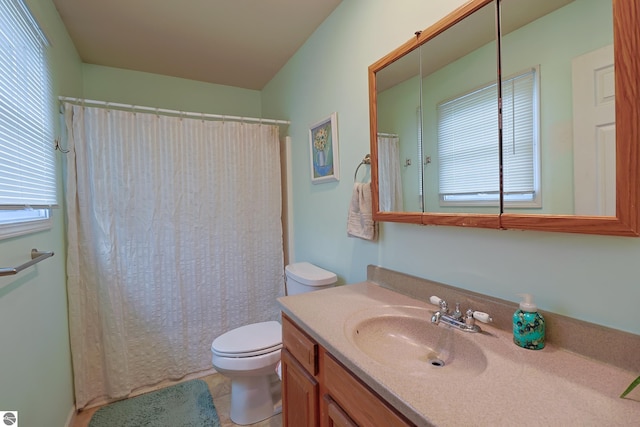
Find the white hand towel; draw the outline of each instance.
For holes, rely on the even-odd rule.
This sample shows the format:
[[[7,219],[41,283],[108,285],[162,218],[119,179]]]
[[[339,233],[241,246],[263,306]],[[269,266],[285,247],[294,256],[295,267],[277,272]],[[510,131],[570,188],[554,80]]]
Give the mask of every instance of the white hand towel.
[[[371,187],[370,183],[354,183],[353,192],[349,209],[348,216],[347,233],[349,237],[356,237],[373,241],[377,239],[377,227],[372,217],[372,206]]]

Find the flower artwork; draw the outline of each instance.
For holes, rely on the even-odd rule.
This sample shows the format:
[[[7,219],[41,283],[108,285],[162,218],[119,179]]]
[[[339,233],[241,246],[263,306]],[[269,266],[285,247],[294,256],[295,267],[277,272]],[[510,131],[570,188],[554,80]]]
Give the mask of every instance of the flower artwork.
[[[327,161],[326,157],[326,153],[328,146],[328,135],[327,126],[317,129],[314,139],[314,148],[317,152],[316,164],[318,167],[322,167],[326,166]]]
[[[326,119],[319,122],[312,126],[309,131],[310,135],[311,167],[311,178],[313,183],[317,183],[329,181],[336,181],[339,179],[338,172],[338,157],[336,112]]]

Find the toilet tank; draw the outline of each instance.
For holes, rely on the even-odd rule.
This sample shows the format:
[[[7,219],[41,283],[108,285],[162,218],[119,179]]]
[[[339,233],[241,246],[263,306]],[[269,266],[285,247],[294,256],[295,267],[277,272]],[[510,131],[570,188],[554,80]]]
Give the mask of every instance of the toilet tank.
[[[333,287],[337,281],[336,274],[316,266],[308,262],[300,262],[287,265],[285,268],[287,294],[292,295],[314,291],[331,287]]]

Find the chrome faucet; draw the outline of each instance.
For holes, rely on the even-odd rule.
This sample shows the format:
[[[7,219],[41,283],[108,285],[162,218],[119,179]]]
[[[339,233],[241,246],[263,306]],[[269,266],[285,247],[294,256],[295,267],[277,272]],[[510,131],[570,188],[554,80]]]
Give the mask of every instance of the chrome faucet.
[[[442,323],[466,332],[480,332],[481,330],[479,326],[475,324],[476,320],[486,323],[492,322],[492,318],[486,313],[468,309],[463,316],[460,310],[460,304],[456,303],[454,313],[449,313],[448,305],[446,301],[436,296],[430,297],[430,302],[435,305],[439,306],[439,310],[434,313],[431,318],[431,322],[437,325]]]

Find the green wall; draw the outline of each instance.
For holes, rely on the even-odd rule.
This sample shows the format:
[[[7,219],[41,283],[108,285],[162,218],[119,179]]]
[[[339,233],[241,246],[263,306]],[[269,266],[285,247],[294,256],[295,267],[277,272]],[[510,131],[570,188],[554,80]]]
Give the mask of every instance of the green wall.
[[[162,108],[182,111],[252,117],[261,117],[261,95],[259,91],[214,84],[136,71],[101,66],[89,64],[83,64],[83,79],[84,97],[88,99]]]
[[[68,332],[65,265],[65,232],[62,206],[53,213],[54,224],[51,230],[0,241],[0,264],[4,267],[19,265],[29,260],[31,248],[55,252],[54,256],[14,276],[0,277],[0,410],[17,410],[20,426],[63,426],[71,414],[73,406],[73,387]],[[62,93],[72,96],[82,96],[82,70],[80,60],[51,0],[28,0],[27,3],[51,42],[50,63],[53,70],[53,88],[56,95]],[[58,203],[63,203],[62,187],[59,179]],[[58,127],[55,135],[61,135]]]
[[[266,87],[262,92],[263,113],[291,120],[294,219],[295,239],[294,260],[312,262],[337,273],[344,284],[366,279],[366,265],[373,264],[517,302],[517,293],[532,292],[542,309],[638,334],[640,330],[640,312],[636,306],[640,298],[640,239],[525,231],[507,231],[381,223],[379,241],[374,243],[346,237],[346,221],[355,168],[369,149],[369,129],[367,67],[410,38],[416,30],[425,28],[464,2],[443,0],[405,0],[401,7],[385,0],[345,0]],[[333,111],[338,113],[341,179],[338,183],[311,184],[308,156],[307,126]]]

